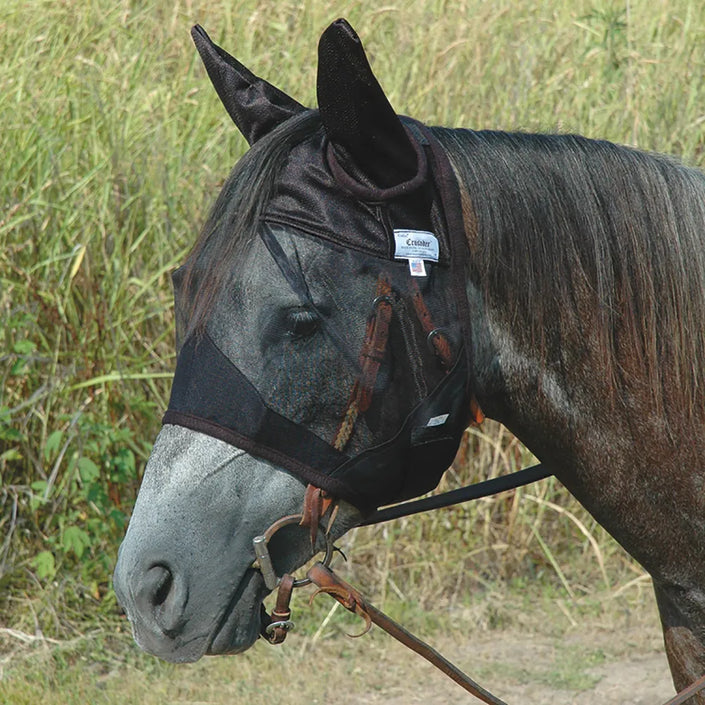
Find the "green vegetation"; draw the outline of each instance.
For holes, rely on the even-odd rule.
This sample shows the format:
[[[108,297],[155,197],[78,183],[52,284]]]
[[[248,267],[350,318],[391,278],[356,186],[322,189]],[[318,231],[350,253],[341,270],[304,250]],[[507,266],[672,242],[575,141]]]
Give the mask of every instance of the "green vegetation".
[[[52,639],[64,645],[83,637],[103,648],[125,649],[125,639],[109,640],[120,624],[109,576],[165,402],[174,363],[170,271],[182,260],[225,176],[245,147],[206,79],[187,33],[196,21],[249,66],[302,101],[314,104],[317,37],[331,19],[346,15],[363,38],[376,71],[397,110],[432,123],[483,128],[576,132],[678,155],[697,166],[705,164],[705,5],[699,0],[618,3],[605,0],[561,2],[430,0],[374,9],[362,2],[243,0],[89,0],[4,0],[0,21],[0,285],[2,333],[0,412],[0,651],[10,654],[22,639]],[[476,608],[477,594],[552,594],[570,620],[605,592],[640,601],[645,584],[640,571],[553,480],[536,486],[464,507],[357,533],[347,542],[351,577],[392,610],[403,610],[400,597],[416,600],[416,612],[403,618],[432,628],[436,606]],[[489,423],[482,433],[469,432],[460,457],[443,483],[448,487],[511,470],[531,459],[503,430]],[[487,608],[480,619],[487,629],[506,624],[507,614]],[[43,684],[27,685],[27,702]],[[36,678],[52,679],[50,668]]]

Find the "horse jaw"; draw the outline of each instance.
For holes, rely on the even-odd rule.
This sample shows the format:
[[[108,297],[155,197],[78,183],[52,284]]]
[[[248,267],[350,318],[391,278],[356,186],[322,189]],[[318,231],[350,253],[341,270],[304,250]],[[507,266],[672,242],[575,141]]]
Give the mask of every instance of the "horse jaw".
[[[251,647],[260,632],[260,604],[268,592],[259,571],[252,568],[254,554],[251,540],[282,516],[300,512],[304,489],[302,481],[221,441],[178,426],[165,425],[157,437],[115,569],[114,584],[117,597],[132,625],[134,637],[141,648],[163,659],[176,662],[196,661],[205,654],[237,653]],[[281,572],[293,570],[311,557],[309,538],[304,531],[294,528],[271,543],[276,566]],[[334,530],[337,537],[359,522],[359,513],[349,505],[342,506]]]

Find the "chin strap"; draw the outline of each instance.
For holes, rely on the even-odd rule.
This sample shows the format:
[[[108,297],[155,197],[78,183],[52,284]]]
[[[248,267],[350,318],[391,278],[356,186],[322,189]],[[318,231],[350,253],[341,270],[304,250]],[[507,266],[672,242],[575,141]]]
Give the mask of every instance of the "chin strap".
[[[290,601],[294,585],[294,578],[290,574],[286,574],[280,578],[275,607],[270,616],[263,607],[262,622],[260,634],[271,644],[275,645],[283,643],[289,631],[295,626],[291,619],[291,614]]]

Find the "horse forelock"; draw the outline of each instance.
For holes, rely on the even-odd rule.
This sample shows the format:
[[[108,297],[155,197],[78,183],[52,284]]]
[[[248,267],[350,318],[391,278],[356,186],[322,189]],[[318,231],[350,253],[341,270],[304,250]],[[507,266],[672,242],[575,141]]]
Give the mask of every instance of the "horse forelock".
[[[277,178],[293,147],[322,127],[317,111],[309,111],[291,118],[254,144],[236,164],[222,188],[195,243],[184,264],[185,273],[182,285],[182,304],[186,310],[180,313],[187,324],[186,334],[203,328],[211,314],[217,297],[223,288],[231,279],[238,263],[246,254],[255,236],[265,209],[276,187]]]
[[[535,350],[545,366],[568,372],[569,341],[583,338],[601,364],[594,374],[602,376],[614,402],[636,393],[649,396],[654,410],[690,413],[703,408],[705,359],[705,175],[666,157],[571,135],[532,135],[433,128],[455,166],[461,188],[473,279],[523,344]]]

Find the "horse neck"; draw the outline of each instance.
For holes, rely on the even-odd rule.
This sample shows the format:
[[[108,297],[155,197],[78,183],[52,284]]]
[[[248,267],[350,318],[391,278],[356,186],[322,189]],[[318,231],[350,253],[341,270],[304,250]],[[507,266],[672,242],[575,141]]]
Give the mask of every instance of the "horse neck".
[[[636,233],[626,247],[657,248],[653,241],[636,242],[637,237],[649,238],[647,222],[639,222],[639,194],[609,195],[609,184],[592,184],[602,192],[576,192],[575,184],[584,186],[594,150],[603,161],[625,162],[635,172],[629,175],[650,186],[651,171],[670,169],[669,178],[703,182],[657,160],[651,166],[648,155],[619,154],[619,147],[593,147],[586,141],[565,149],[558,138],[532,142],[528,136],[487,137],[463,133],[441,137],[456,168],[464,198],[465,223],[470,255],[468,282],[471,315],[470,332],[476,396],[485,413],[510,429],[627,549],[655,573],[661,570],[650,551],[661,540],[653,532],[655,514],[663,511],[663,487],[670,484],[673,498],[679,493],[684,504],[697,494],[683,478],[682,468],[705,468],[705,442],[693,429],[702,425],[702,390],[684,392],[682,369],[689,363],[699,376],[703,357],[697,352],[699,332],[684,350],[672,345],[674,365],[661,349],[654,358],[646,357],[655,341],[662,343],[664,336],[649,319],[663,321],[667,341],[685,338],[685,329],[702,330],[705,306],[700,299],[688,302],[686,294],[676,294],[676,303],[664,305],[636,274],[630,281],[627,259],[637,255],[606,252],[606,242],[622,243],[622,235],[597,207],[616,208]],[[683,208],[676,225],[658,213],[650,213],[655,237],[664,238],[678,228],[676,239],[689,240],[693,259],[701,257],[705,208],[694,201],[690,212]],[[690,279],[685,291],[701,292],[705,268],[667,252],[668,262],[638,262],[656,280],[675,276],[666,266]],[[686,195],[669,185],[667,204],[687,203]],[[648,321],[631,321],[628,316],[633,300]],[[574,170],[570,161],[579,156],[585,161]],[[581,242],[598,257],[581,251]],[[515,242],[520,255],[510,249]],[[581,198],[595,201],[586,206]]]

